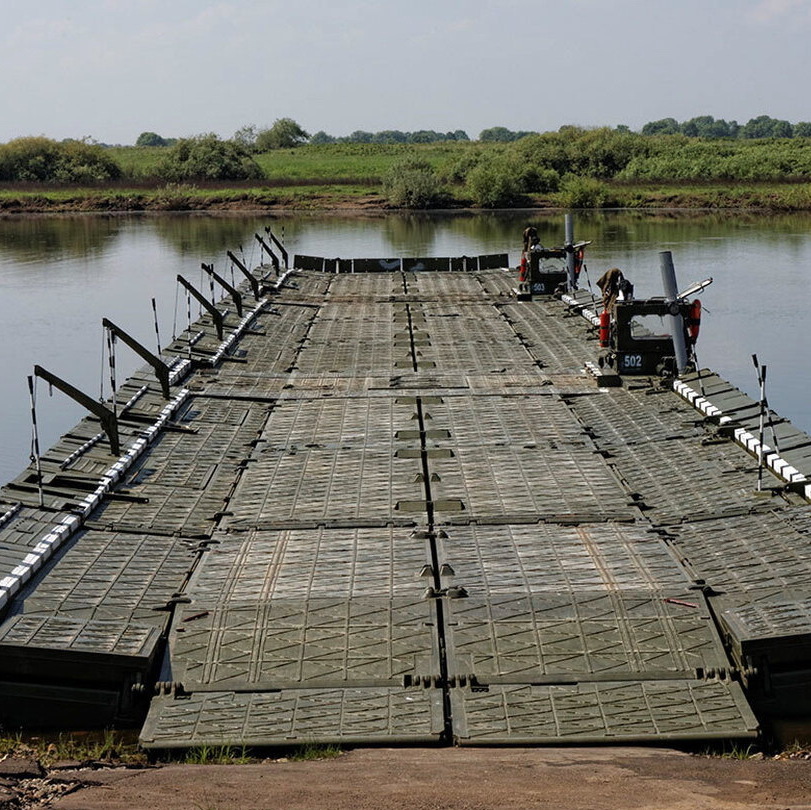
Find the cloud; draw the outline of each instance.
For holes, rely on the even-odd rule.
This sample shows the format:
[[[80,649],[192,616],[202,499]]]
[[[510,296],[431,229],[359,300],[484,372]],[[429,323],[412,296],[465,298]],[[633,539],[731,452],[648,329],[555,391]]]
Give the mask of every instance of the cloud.
[[[811,23],[811,0],[760,0],[747,14],[748,18],[757,23],[768,23],[785,20],[787,18],[794,22],[800,22]]]

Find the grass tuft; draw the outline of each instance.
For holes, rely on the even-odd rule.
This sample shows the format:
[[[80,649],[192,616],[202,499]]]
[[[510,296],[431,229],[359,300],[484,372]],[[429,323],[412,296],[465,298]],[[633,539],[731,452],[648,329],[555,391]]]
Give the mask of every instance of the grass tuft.
[[[289,754],[288,758],[292,761],[309,761],[336,758],[342,755],[343,751],[339,745],[331,744],[325,744],[307,743],[296,748]]]
[[[20,734],[0,736],[0,757],[14,756],[37,759],[45,768],[59,761],[98,762],[113,764],[146,764],[147,757],[132,733],[118,732],[111,729],[98,733],[61,733],[55,736],[28,736]]]
[[[212,764],[221,765],[247,764],[253,761],[245,746],[224,745],[203,745],[192,748],[186,750],[185,754],[179,761],[185,764],[195,764],[208,765]]]

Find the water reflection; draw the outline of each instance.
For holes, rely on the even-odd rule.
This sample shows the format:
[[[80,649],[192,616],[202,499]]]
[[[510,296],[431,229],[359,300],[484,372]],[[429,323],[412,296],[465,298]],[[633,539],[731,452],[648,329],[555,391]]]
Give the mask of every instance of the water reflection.
[[[151,225],[155,234],[165,241],[167,245],[181,255],[197,256],[202,255],[213,257],[230,250],[237,252],[240,245],[248,249],[256,232],[264,234],[264,228],[274,223],[268,218],[252,218],[248,220],[242,217],[227,216],[215,217],[208,215],[184,215],[178,214],[152,218]]]
[[[0,220],[0,261],[39,262],[43,259],[58,261],[71,258],[83,258],[102,254],[115,239],[120,230],[121,220],[116,217],[93,216],[83,217],[50,217],[30,216]]]
[[[122,216],[18,217],[0,218],[0,365],[6,396],[0,400],[0,479],[7,480],[22,469],[28,457],[29,418],[25,378],[37,362],[90,393],[99,391],[102,317],[109,317],[150,347],[155,343],[150,298],[157,297],[162,340],[167,343],[176,325],[176,274],[200,286],[200,262],[213,263],[218,271],[230,278],[227,249],[255,265],[261,250],[253,235],[270,226],[289,251],[331,257],[458,255],[508,252],[513,265],[518,261],[523,228],[530,222],[536,226],[542,243],[550,247],[563,241],[563,218],[559,212],[512,212],[352,216],[130,215]],[[612,265],[620,266],[642,296],[661,294],[658,252],[671,249],[681,285],[712,275],[716,281],[701,297],[706,309],[698,348],[701,362],[718,370],[751,395],[757,392],[751,353],[769,365],[770,403],[806,430],[811,430],[811,402],[806,394],[811,361],[804,349],[802,330],[811,293],[811,218],[802,215],[758,216],[743,213],[599,212],[577,216],[575,237],[594,240],[587,254],[587,284]],[[42,403],[43,444],[47,446],[79,418],[79,410],[62,398]],[[140,363],[135,356],[120,358],[121,374],[129,373]]]

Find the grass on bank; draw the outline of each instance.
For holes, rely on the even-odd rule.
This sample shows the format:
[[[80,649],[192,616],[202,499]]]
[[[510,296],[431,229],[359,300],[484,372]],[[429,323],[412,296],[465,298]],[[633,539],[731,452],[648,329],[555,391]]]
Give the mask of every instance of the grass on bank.
[[[191,184],[167,184],[154,187],[126,186],[73,188],[57,187],[52,188],[10,187],[0,188],[0,214],[31,213],[142,211],[265,210],[269,209],[306,210],[323,210],[358,207],[385,210],[392,207],[386,197],[382,186],[358,185],[328,182],[323,184],[232,186],[225,187]],[[736,209],[767,212],[811,211],[811,183],[693,184],[660,185],[621,183],[588,179],[545,194],[523,194],[514,207],[543,209],[554,208],[572,209],[633,208]],[[463,188],[449,188],[443,208],[476,207]]]
[[[138,744],[134,733],[128,733],[106,730],[101,732],[89,733],[69,733],[34,735],[14,735],[0,736],[0,759],[11,757],[35,759],[46,768],[58,762],[90,762],[123,765],[146,764],[147,756]]]
[[[339,745],[331,744],[308,743],[286,749],[257,750],[231,744],[203,745],[160,753],[157,757],[139,746],[136,733],[106,730],[100,732],[44,734],[40,735],[22,734],[0,736],[0,760],[11,757],[37,760],[46,769],[58,763],[72,763],[130,767],[145,766],[153,762],[185,764],[226,765],[246,764],[264,761],[269,757],[276,760],[297,761],[311,761],[337,758],[345,752]]]

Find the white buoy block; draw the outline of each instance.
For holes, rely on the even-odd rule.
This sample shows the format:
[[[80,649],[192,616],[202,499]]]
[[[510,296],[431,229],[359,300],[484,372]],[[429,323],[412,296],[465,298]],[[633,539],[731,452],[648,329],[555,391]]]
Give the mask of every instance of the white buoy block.
[[[34,570],[30,565],[18,565],[13,569],[11,573],[17,580],[20,586],[26,584],[33,574]]]

